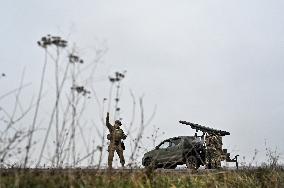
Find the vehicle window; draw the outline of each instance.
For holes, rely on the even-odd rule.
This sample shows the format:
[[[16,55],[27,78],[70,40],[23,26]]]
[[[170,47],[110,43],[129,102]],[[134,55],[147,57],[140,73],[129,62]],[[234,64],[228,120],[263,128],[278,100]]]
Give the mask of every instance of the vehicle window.
[[[177,145],[175,142],[171,142],[170,147],[173,147]]]
[[[194,141],[199,142],[201,141],[201,138],[200,137],[196,137],[195,139],[194,137]]]
[[[160,149],[164,149],[169,147],[170,146],[170,142],[168,141],[166,142],[165,142],[159,146]]]
[[[204,143],[204,139],[201,138],[201,137],[197,137],[192,141],[203,144]]]
[[[174,146],[178,145],[181,141],[180,137],[179,139],[176,139],[172,140],[172,146]]]

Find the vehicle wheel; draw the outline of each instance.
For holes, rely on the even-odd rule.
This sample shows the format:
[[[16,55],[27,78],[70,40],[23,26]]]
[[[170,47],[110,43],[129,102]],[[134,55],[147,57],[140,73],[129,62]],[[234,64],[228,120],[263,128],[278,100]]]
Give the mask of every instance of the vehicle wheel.
[[[144,165],[145,167],[149,167],[151,164],[151,159],[147,158],[148,159],[145,159]]]
[[[166,164],[164,167],[164,169],[174,169],[178,166],[175,164]]]
[[[144,166],[147,168],[154,168],[155,170],[155,166],[150,158],[146,158],[148,159],[145,159]]]
[[[199,167],[198,162],[195,156],[188,156],[186,159],[186,165],[188,169],[198,169]]]

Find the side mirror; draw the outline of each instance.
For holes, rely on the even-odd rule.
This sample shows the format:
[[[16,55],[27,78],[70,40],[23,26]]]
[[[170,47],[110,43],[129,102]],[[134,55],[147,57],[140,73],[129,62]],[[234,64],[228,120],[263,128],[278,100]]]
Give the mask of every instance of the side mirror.
[[[157,146],[154,148],[157,150],[160,148]]]

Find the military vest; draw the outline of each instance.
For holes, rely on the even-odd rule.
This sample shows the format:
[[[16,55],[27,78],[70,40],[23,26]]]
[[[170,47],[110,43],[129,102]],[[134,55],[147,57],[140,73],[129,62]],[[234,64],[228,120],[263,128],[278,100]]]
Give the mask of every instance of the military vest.
[[[123,137],[124,133],[123,135],[123,130],[121,129],[114,129],[113,134],[112,132],[115,141],[120,141]]]

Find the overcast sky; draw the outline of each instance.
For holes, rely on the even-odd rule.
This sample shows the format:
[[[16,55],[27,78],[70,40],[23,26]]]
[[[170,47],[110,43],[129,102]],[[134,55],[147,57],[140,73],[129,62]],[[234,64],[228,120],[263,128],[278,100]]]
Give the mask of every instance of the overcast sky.
[[[127,76],[123,83],[124,116],[129,111],[125,108],[131,108],[131,98],[127,91],[131,88],[137,97],[144,94],[145,106],[148,116],[157,104],[157,113],[153,122],[156,126],[161,128],[166,133],[160,139],[181,135],[186,135],[195,133],[191,129],[178,124],[178,120],[185,120],[231,132],[231,136],[227,136],[224,140],[225,147],[237,154],[244,156],[252,156],[255,149],[259,150],[258,159],[265,159],[265,139],[269,147],[276,148],[282,155],[282,161],[284,152],[284,61],[284,1],[280,0],[147,0],[140,1],[136,0],[51,0],[45,1],[31,0],[25,1],[17,0],[1,0],[0,13],[1,63],[0,72],[5,72],[8,76],[0,81],[0,94],[17,86],[23,69],[26,68],[26,82],[31,82],[33,87],[37,88],[43,60],[43,51],[36,46],[36,41],[46,34],[59,35],[74,42],[82,49],[92,50],[96,45],[106,45],[108,49],[99,68],[98,79],[117,70],[127,70]],[[99,83],[108,87],[107,78]],[[145,134],[151,134],[151,130],[147,130]],[[129,122],[124,121],[126,127]]]

